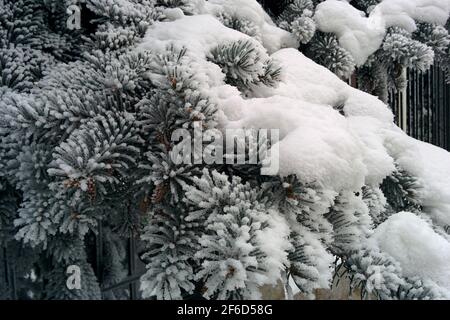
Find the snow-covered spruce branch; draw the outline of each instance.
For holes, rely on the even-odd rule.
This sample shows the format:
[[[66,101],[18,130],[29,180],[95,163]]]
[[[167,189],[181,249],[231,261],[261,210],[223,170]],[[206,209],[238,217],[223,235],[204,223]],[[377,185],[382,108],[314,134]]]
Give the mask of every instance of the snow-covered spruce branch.
[[[211,299],[244,299],[261,297],[261,287],[281,282],[288,292],[313,296],[317,289],[330,288],[335,278],[349,277],[351,288],[360,290],[363,298],[398,299],[432,299],[449,297],[450,223],[449,152],[412,139],[394,125],[392,112],[383,102],[388,91],[404,86],[399,72],[405,67],[424,71],[436,60],[446,71],[449,67],[448,9],[441,0],[428,1],[421,17],[408,9],[424,2],[395,0],[318,1],[314,0],[278,1],[268,15],[256,0],[87,0],[80,2],[80,29],[67,28],[67,7],[76,1],[36,0],[4,0],[0,13],[0,245],[16,274],[20,298],[51,299],[119,299],[127,295],[122,289],[102,293],[100,289],[116,285],[126,272],[124,240],[131,237],[138,239],[139,256],[148,269],[139,282],[143,298],[182,299],[195,295]],[[196,127],[224,132],[228,129],[277,129],[281,137],[275,145],[280,151],[278,175],[260,175],[262,160],[252,165],[191,163],[175,163],[171,155],[180,141],[171,139],[177,128],[193,133]],[[78,265],[83,275],[80,290],[66,287],[67,266]],[[94,248],[101,240],[104,268],[94,271]],[[341,78],[348,78],[354,71],[362,92],[347,85]],[[9,289],[0,277],[0,297],[7,297]],[[94,236],[101,224],[102,238],[96,242]],[[369,28],[374,20],[382,24]]]

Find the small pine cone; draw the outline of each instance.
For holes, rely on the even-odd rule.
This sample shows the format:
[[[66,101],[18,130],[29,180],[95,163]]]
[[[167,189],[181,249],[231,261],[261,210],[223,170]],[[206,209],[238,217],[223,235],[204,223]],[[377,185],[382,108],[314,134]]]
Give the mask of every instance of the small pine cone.
[[[71,214],[71,219],[76,220],[80,218],[79,216],[81,215],[77,214],[79,213],[73,212]]]
[[[157,138],[159,143],[165,146],[166,150],[169,151],[171,150],[171,146],[165,134],[161,132],[157,132],[156,134],[156,138]]]
[[[91,178],[89,178],[87,182],[87,190],[89,197],[91,201],[91,202],[95,200],[96,196],[96,186],[94,180]]]
[[[65,188],[79,188],[80,186],[80,182],[78,180],[72,179],[68,179],[64,181],[63,184]]]
[[[152,198],[152,202],[156,204],[161,203],[164,199],[164,198],[168,191],[168,186],[164,183],[157,185],[153,193]]]
[[[176,89],[177,81],[178,80],[174,77],[170,77],[169,80],[172,88],[175,89]]]
[[[293,189],[292,185],[289,185],[286,189],[286,195],[288,199],[291,199],[296,200],[298,198]]]
[[[148,210],[150,206],[150,202],[151,203],[149,198],[147,194],[141,202],[140,201],[139,208],[140,212],[143,214],[147,213]]]
[[[108,165],[110,166],[107,168],[107,171],[109,175],[113,175],[114,171],[114,169],[112,165],[112,161],[108,161],[107,164]]]
[[[228,271],[226,275],[227,279],[229,277],[235,276],[234,275],[236,271],[236,269],[234,267],[230,266],[228,267]]]

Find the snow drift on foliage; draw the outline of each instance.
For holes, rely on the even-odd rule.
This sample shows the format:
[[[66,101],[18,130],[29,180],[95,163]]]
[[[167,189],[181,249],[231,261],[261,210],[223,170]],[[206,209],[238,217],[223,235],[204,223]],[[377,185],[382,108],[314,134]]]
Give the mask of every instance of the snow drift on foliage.
[[[448,19],[450,12],[450,0],[385,0],[373,8],[368,18],[364,12],[359,11],[347,2],[335,0],[328,0],[318,4],[314,18],[317,23],[318,29],[324,32],[335,33],[339,40],[340,45],[350,52],[358,65],[364,64],[368,57],[376,51],[381,45],[388,27],[399,26],[410,32],[415,31],[416,25],[415,20],[418,21],[444,25]]]
[[[449,153],[442,149],[427,143],[420,142],[416,142],[416,146],[418,147],[418,155],[424,164],[422,172],[418,172],[410,171],[420,177],[423,188],[421,194],[425,212],[431,215],[432,218],[436,220],[438,224],[445,226],[450,226],[450,164]]]
[[[261,30],[263,46],[271,53],[283,47],[297,47],[297,42],[294,36],[284,30],[276,27],[269,16],[264,10],[256,1],[240,0],[211,0],[205,3],[205,13],[213,14],[219,11],[224,11],[240,19],[245,19],[251,21]]]
[[[450,7],[450,0],[383,0],[380,4],[375,7],[371,13],[371,17],[382,17],[386,24],[386,27],[396,26],[400,26],[411,32],[415,30],[416,26],[414,20],[436,24],[445,25],[449,17]]]
[[[208,87],[201,88],[218,102],[220,123],[223,128],[253,128],[280,129],[280,175],[297,174],[302,181],[313,183],[338,192],[345,189],[358,190],[364,184],[377,185],[394,170],[394,159],[401,159],[404,154],[410,155],[415,166],[431,163],[425,159],[417,162],[417,152],[413,151],[421,143],[409,137],[393,124],[393,116],[387,106],[375,97],[351,87],[325,68],[313,62],[295,49],[282,49],[282,44],[276,43],[269,47],[280,49],[271,56],[282,66],[282,82],[275,88],[261,87],[253,88],[253,98],[244,98],[237,88],[224,83],[225,76],[217,65],[207,60],[212,49],[220,44],[241,40],[253,41],[262,55],[268,58],[269,54],[264,47],[251,37],[226,27],[211,15],[183,16],[174,21],[155,23],[148,31],[139,49],[158,50],[163,51],[169,44],[187,48],[188,52],[197,63],[198,76],[204,78]],[[257,11],[250,0],[247,5],[242,5],[241,12],[249,17]],[[450,205],[450,194],[444,193],[441,200],[442,206]],[[419,178],[436,168],[432,168],[426,172],[422,169],[413,171]],[[204,10],[214,11],[214,6],[223,1],[216,0]],[[345,117],[332,107],[343,106]],[[441,157],[448,158],[450,163],[450,153],[441,150]],[[230,10],[237,7],[229,5]],[[264,19],[261,23],[269,23]]]
[[[254,89],[255,99],[244,99],[237,89],[224,83],[224,76],[219,67],[206,59],[212,49],[220,44],[241,40],[256,41],[248,36],[226,27],[210,15],[199,15],[180,19],[172,22],[160,22],[151,27],[146,36],[141,48],[152,50],[158,49],[163,50],[170,44],[188,48],[193,58],[199,61],[198,74],[204,74],[210,87],[204,89],[215,97],[220,107],[222,128],[249,128],[280,129],[280,175],[285,176],[296,173],[303,181],[339,191],[345,189],[358,190],[367,182],[378,183],[393,170],[393,160],[387,156],[382,144],[372,141],[370,148],[365,147],[366,139],[359,139],[348,120],[332,107],[343,104],[348,115],[360,116],[369,121],[378,121],[380,125],[392,126],[393,116],[383,103],[374,97],[348,86],[330,71],[316,64],[294,49],[285,49],[277,52],[272,56],[281,66],[284,71],[283,80],[277,89],[263,87]],[[259,49],[268,57],[261,45],[257,44]]]
[[[386,145],[390,154],[397,159],[397,162],[410,173],[419,178],[419,183],[422,187],[420,190],[420,197],[424,207],[424,210],[437,224],[445,227],[450,225],[450,154],[446,151],[430,144],[405,137],[403,133],[384,132],[386,139]]]
[[[427,143],[405,138],[402,134],[398,134],[386,133],[390,136],[387,139],[388,148],[393,157],[397,158],[398,163],[409,172],[420,179],[419,183],[423,186],[420,191],[420,195],[425,211],[437,224],[445,227],[450,225],[450,166],[449,153],[442,149]]]
[[[369,19],[362,15],[362,12],[358,10],[346,2],[334,0],[328,0],[318,5],[315,17],[319,30],[330,33],[335,33],[339,40],[341,46],[350,52],[358,65],[364,64],[368,57],[380,47],[385,34],[385,25],[381,19]]]
[[[364,176],[368,172],[363,162],[364,149],[353,132],[349,128],[345,118],[338,113],[326,106],[280,96],[274,96],[262,99],[251,99],[240,106],[241,120],[228,122],[227,127],[236,128],[275,128],[280,130],[280,175],[285,176],[296,174],[302,180],[310,183],[319,182],[321,186],[336,189],[349,189],[361,187],[364,183]]]
[[[172,21],[158,22],[151,26],[138,50],[164,51],[167,46],[186,47],[189,55],[195,62],[196,76],[204,80],[201,89],[218,105],[220,127],[224,129],[231,128],[280,129],[280,175],[285,176],[296,174],[301,182],[313,184],[335,194],[342,192],[360,191],[363,185],[379,186],[383,179],[394,171],[394,161],[419,178],[425,188],[421,193],[425,214],[429,214],[441,226],[448,225],[450,218],[450,183],[448,179],[450,172],[450,153],[417,141],[409,137],[393,124],[393,116],[388,107],[375,97],[350,87],[330,71],[307,58],[297,50],[292,48],[292,38],[283,31],[277,29],[255,1],[228,1],[214,0],[206,3],[202,8],[204,14],[195,16],[174,15]],[[274,58],[282,69],[281,81],[277,87],[255,86],[245,96],[235,87],[225,83],[226,77],[219,66],[210,61],[212,50],[219,45],[229,44],[240,40],[251,41],[262,58]],[[430,262],[418,251],[411,251],[408,245],[420,242],[425,251],[434,250],[436,245],[448,249],[449,242],[436,234],[423,220],[402,214],[383,225],[377,232],[380,245],[396,258],[396,240],[408,238],[401,250],[407,249],[398,258],[405,263],[406,271],[419,272],[414,262],[420,261],[420,269],[426,269],[425,263]],[[342,40],[347,41],[355,51],[377,47],[364,42],[364,34],[352,34],[356,29],[368,32],[376,31],[371,38],[380,41],[380,31],[375,23],[387,4],[380,8],[367,20],[356,11],[346,12],[347,3],[329,0],[322,4],[316,17],[323,22],[336,8],[342,10],[336,21],[328,20],[330,29],[336,24],[348,26],[336,29]],[[247,35],[226,27],[210,14],[218,10],[218,6],[232,10],[264,26],[269,32],[261,43]],[[444,270],[443,260],[438,260],[432,276],[422,274],[442,285],[449,285],[437,273]],[[423,1],[415,4],[434,4],[446,12],[448,8],[435,1]],[[389,226],[392,221],[394,226],[391,246],[384,240],[392,230]],[[397,227],[400,223],[406,222],[409,228]],[[360,62],[371,52],[360,54]],[[420,231],[420,238],[413,238],[414,233]],[[396,2],[403,5],[407,2]]]
[[[375,230],[373,237],[381,249],[389,254],[399,262],[405,275],[410,277],[419,276],[425,280],[433,281],[441,287],[450,290],[450,242],[441,236],[435,233],[429,224],[425,221],[412,213],[406,212],[402,212],[392,216]]]

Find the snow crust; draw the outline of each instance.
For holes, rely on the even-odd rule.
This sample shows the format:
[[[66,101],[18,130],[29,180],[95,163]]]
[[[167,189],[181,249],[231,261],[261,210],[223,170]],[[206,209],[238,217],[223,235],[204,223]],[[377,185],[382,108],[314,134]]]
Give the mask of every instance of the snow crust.
[[[373,8],[368,17],[366,17],[365,13],[358,10],[345,1],[333,0],[328,0],[318,4],[314,18],[315,18],[318,29],[324,32],[335,33],[341,46],[350,52],[358,65],[364,64],[368,57],[376,51],[381,45],[388,27],[399,26],[411,32],[416,31],[416,25],[415,21],[444,25],[448,19],[450,12],[450,0],[384,0]]]

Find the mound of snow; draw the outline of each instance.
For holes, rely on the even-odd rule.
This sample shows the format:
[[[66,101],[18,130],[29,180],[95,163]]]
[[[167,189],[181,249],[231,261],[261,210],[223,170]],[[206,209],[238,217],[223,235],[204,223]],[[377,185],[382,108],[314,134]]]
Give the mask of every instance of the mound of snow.
[[[297,41],[293,35],[286,31],[276,27],[269,16],[264,10],[258,2],[246,0],[209,0],[206,4],[206,13],[214,14],[220,11],[225,12],[240,19],[248,20],[252,22],[261,30],[262,38],[262,42],[264,46],[268,51],[270,53],[274,52],[282,48],[293,47],[298,47]]]
[[[254,0],[212,0],[199,5],[202,15],[188,16],[173,14],[172,21],[158,22],[151,26],[138,50],[165,51],[168,46],[186,47],[201,83],[199,90],[203,91],[219,108],[220,128],[269,129],[280,129],[280,176],[296,174],[301,181],[316,184],[332,194],[343,192],[359,191],[364,184],[378,186],[394,169],[394,159],[403,168],[418,178],[424,187],[421,194],[425,212],[442,226],[449,225],[450,218],[450,153],[409,137],[393,123],[393,116],[388,107],[375,97],[353,88],[341,80],[330,71],[307,58],[295,49],[281,49],[290,41],[285,32],[275,26]],[[377,228],[374,238],[381,248],[400,261],[407,275],[420,275],[444,287],[450,287],[450,242],[434,232],[427,222],[409,213],[401,213],[394,216]],[[237,88],[225,83],[225,75],[218,65],[207,60],[211,50],[220,44],[229,43],[239,40],[252,41],[261,55],[265,58],[273,51],[271,57],[279,63],[282,69],[281,83],[275,88],[261,86],[252,88],[251,95],[245,97]],[[407,2],[386,0],[369,18],[362,17],[361,13],[352,9],[351,13],[343,12],[336,16],[344,27],[337,29],[343,39],[357,51],[375,47],[364,43],[363,34],[351,34],[360,28],[369,33],[376,31],[369,40],[377,38],[378,23],[383,24],[387,22],[381,18],[388,2],[408,9]],[[262,42],[224,26],[213,16],[221,10],[227,10],[235,15],[239,15],[270,31]],[[320,11],[327,6],[347,9],[347,3],[329,0],[319,6],[319,20],[333,14],[333,9],[320,17]],[[448,11],[443,2],[416,0],[416,4],[433,6]],[[424,11],[423,19],[427,19],[429,10]],[[335,21],[327,21],[332,25]]]
[[[345,118],[328,106],[310,103],[305,101],[279,96],[246,100],[241,106],[241,119],[227,124],[227,128],[261,128],[280,129],[280,140],[279,144],[280,158],[280,176],[287,176],[295,173],[302,181],[310,183],[318,183],[322,187],[334,190],[351,189],[358,190],[364,183],[367,170],[364,164],[364,147],[355,134],[349,127]]]
[[[179,47],[185,47],[189,49],[188,53],[196,57],[205,59],[206,53],[210,51],[219,44],[241,39],[253,40],[248,36],[232,29],[225,27],[222,23],[212,16],[208,14],[183,17],[182,18],[167,22],[158,22],[149,27],[145,38],[140,48],[151,50],[163,51],[171,44],[175,44]]]
[[[421,172],[413,172],[416,176],[420,177],[423,188],[421,192],[421,197],[423,202],[424,210],[427,213],[439,224],[443,226],[450,226],[450,153],[445,150],[424,142],[416,141],[415,142],[418,148],[418,153],[415,161],[417,161],[417,157],[419,157],[424,165]],[[411,163],[415,159],[410,159]]]
[[[269,56],[264,47],[251,37],[226,27],[210,14],[193,16],[185,16],[174,21],[155,23],[148,31],[139,49],[157,50],[163,51],[170,45],[188,48],[188,53],[196,62],[197,75],[205,80],[205,87],[199,89],[207,92],[218,105],[221,128],[247,128],[280,129],[280,175],[296,174],[305,182],[314,183],[324,188],[337,192],[344,190],[358,190],[364,184],[377,185],[394,170],[394,159],[400,159],[406,155],[417,158],[417,152],[413,152],[415,141],[407,136],[393,124],[393,116],[387,106],[375,97],[351,87],[327,69],[313,62],[295,49],[280,49],[271,56],[281,65],[283,71],[282,80],[276,88],[258,87],[253,89],[253,98],[244,98],[236,88],[224,83],[225,76],[218,66],[206,60],[210,51],[220,44],[241,40],[253,41],[264,55]],[[216,0],[207,5],[205,10],[212,12],[223,8],[219,5],[222,1]],[[252,6],[248,9],[243,5],[241,13],[250,19],[258,7]],[[256,23],[271,25],[265,15],[259,14],[254,19]],[[345,113],[345,117],[332,107],[342,106]],[[394,137],[398,137],[400,143],[393,143]],[[421,175],[423,168],[413,171]],[[223,5],[230,10],[236,7]],[[419,167],[423,161],[415,161]]]
[[[313,180],[319,182],[321,186],[339,191],[343,188],[356,189],[360,188],[362,183],[373,185],[377,185],[394,170],[393,159],[388,154],[380,133],[384,130],[398,130],[393,124],[393,115],[386,105],[373,96],[351,87],[326,68],[315,63],[294,49],[282,49],[271,56],[280,63],[284,71],[281,83],[277,88],[261,88],[255,89],[255,95],[262,97],[282,96],[295,100],[290,108],[298,104],[299,108],[310,109],[310,121],[298,121],[298,128],[294,140],[301,141],[303,145],[293,144],[285,149],[294,154],[302,152],[308,154],[291,156],[281,152],[282,157],[293,159],[313,161],[313,163],[302,162],[302,166],[297,165],[298,170],[285,170],[290,166],[282,161],[283,173],[294,172],[307,181]],[[319,120],[314,124],[321,126],[314,131],[307,132],[305,122],[310,123],[315,116]],[[342,116],[332,108],[340,105],[344,107],[346,118]],[[318,150],[318,140],[325,141],[323,145],[323,151]],[[340,151],[350,154],[353,160],[349,161]],[[294,115],[286,114],[287,119],[295,119]],[[325,123],[326,117],[322,114],[327,114],[331,122]],[[335,150],[333,156],[325,150]],[[345,177],[347,173],[354,175]],[[261,113],[257,117],[264,117]],[[323,157],[328,157],[326,162]],[[273,108],[279,110],[285,109]]]
[[[257,87],[254,91],[255,95],[259,97],[267,97],[273,95],[280,95],[317,104],[332,106],[343,105],[347,116],[368,116],[389,124],[393,123],[393,114],[384,103],[375,97],[362,91],[355,89],[342,80],[329,70],[306,57],[297,50],[291,49],[283,49],[271,55],[281,66],[283,71],[282,80],[276,89],[266,88],[259,90]]]
[[[385,21],[386,27],[396,26],[400,26],[411,32],[412,32],[417,28],[414,20],[436,24],[445,25],[449,17],[450,9],[450,0],[383,0],[380,4],[375,7],[371,13],[371,17],[381,17]]]
[[[164,40],[193,41],[195,42],[188,46],[197,53],[202,52],[199,46],[206,45],[205,49],[209,48],[211,44],[218,44],[217,38],[223,40],[233,38],[233,33],[239,33],[225,27],[214,17],[221,13],[226,13],[236,18],[250,21],[261,31],[262,39],[262,43],[270,54],[282,48],[298,47],[298,43],[295,37],[288,32],[275,26],[271,19],[258,2],[246,0],[210,0],[206,2],[202,0],[196,0],[195,7],[202,18],[197,18],[200,16],[186,16],[178,9],[166,9],[165,13],[171,21],[178,20],[168,28],[166,34],[164,31],[166,23],[157,23],[151,28],[153,35],[157,35],[157,39],[164,42]],[[198,33],[199,27],[204,31]],[[193,30],[197,30],[192,34],[189,32]]]
[[[317,23],[318,29],[324,32],[333,33],[337,35],[340,45],[351,53],[357,65],[363,65],[367,58],[381,46],[386,30],[385,22],[381,19],[369,19],[365,17],[363,13],[355,8],[347,2],[334,0],[328,0],[318,5],[315,17]]]
[[[399,26],[410,32],[416,31],[416,21],[445,25],[450,13],[450,0],[384,0],[373,8],[368,18],[363,11],[361,12],[345,1],[333,0],[328,0],[318,4],[314,18],[316,19],[318,29],[324,32],[334,33],[338,38],[340,45],[350,52],[358,65],[364,64],[368,57],[380,48],[387,29],[393,26]]]
[[[396,159],[400,166],[417,178],[420,185],[419,196],[423,206],[423,211],[433,219],[435,223],[443,227],[450,226],[450,153],[445,150],[427,143],[416,140],[408,136],[403,132],[399,130],[384,130],[380,132],[384,139],[384,143],[390,156]]]
[[[333,105],[340,103],[347,104],[348,112],[356,114],[366,113],[386,122],[392,121],[392,115],[383,103],[375,98],[352,88],[340,80],[330,71],[316,64],[294,49],[282,49],[273,55],[286,72],[278,89],[265,88],[255,88],[255,98],[245,99],[237,89],[224,83],[224,75],[218,66],[207,61],[208,54],[217,45],[243,39],[252,41],[268,56],[263,46],[248,36],[224,26],[210,14],[185,17],[174,21],[156,23],[148,31],[139,49],[157,50],[164,51],[169,44],[187,48],[190,55],[198,64],[198,74],[203,74],[209,87],[199,90],[205,90],[219,104],[221,125],[224,129],[231,128],[280,129],[280,175],[285,176],[296,173],[304,182],[314,183],[324,188],[340,191],[345,189],[358,190],[365,184],[366,176],[371,172],[377,172],[379,181],[392,170],[389,166],[393,161],[387,158],[388,170],[384,170],[385,158],[377,168],[369,168],[363,163],[371,157],[382,159],[386,154],[385,150],[378,152],[379,158],[372,153],[370,157],[363,141],[359,139],[346,118],[333,109]]]
[[[427,222],[412,213],[406,212],[402,212],[392,216],[375,230],[373,237],[381,249],[389,254],[399,262],[405,275],[410,277],[419,276],[423,279],[432,281],[442,287],[450,290],[450,242],[434,231]]]

